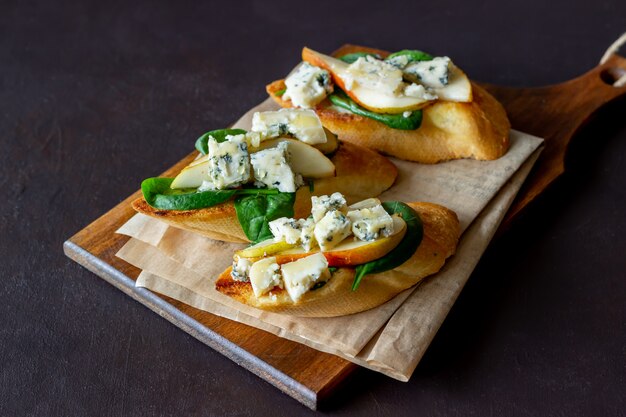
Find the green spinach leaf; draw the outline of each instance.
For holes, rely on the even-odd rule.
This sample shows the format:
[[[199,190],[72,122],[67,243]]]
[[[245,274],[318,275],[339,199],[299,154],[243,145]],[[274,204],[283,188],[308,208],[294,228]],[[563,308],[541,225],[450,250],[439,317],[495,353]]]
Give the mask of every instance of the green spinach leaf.
[[[337,88],[335,92],[329,96],[330,101],[335,105],[348,110],[355,114],[370,118],[380,122],[391,128],[401,130],[413,130],[420,127],[422,120],[422,110],[413,111],[407,118],[402,114],[389,114],[375,113],[360,106],[342,91]]]
[[[194,189],[173,189],[169,188],[174,178],[148,178],[142,182],[141,186],[142,192],[148,204],[158,209],[173,210],[190,210],[213,206],[221,203],[231,198],[239,190],[222,190],[199,192]]]
[[[377,54],[372,53],[360,52],[353,52],[355,53],[350,53],[339,57],[339,59],[349,64],[351,64],[355,62],[359,57],[373,56],[374,58],[381,59],[381,56]]]
[[[184,189],[170,189],[173,178],[148,178],[142,182],[141,188],[145,199],[152,206],[159,209],[170,210],[190,210],[210,207],[224,202],[236,195],[240,196],[251,195],[264,195],[279,194],[280,192],[275,189],[265,189],[249,188],[217,190],[210,190],[198,193],[196,188]]]
[[[273,237],[269,227],[269,222],[281,217],[293,217],[294,211],[295,193],[284,193],[280,192],[272,194],[264,193],[255,193],[249,190],[248,195],[241,195],[236,197],[234,203],[238,220],[243,229],[244,233],[253,244]]]
[[[427,53],[417,50],[402,50],[391,54],[384,60],[389,60],[395,57],[401,56],[405,56],[408,58],[408,62],[423,61],[428,61],[433,59],[434,57]]]
[[[356,273],[352,286],[353,292],[357,289],[363,277],[368,274],[379,273],[398,267],[411,258],[419,246],[423,237],[423,226],[418,214],[409,206],[404,203],[396,201],[382,203],[385,210],[390,214],[400,214],[407,225],[407,230],[405,235],[396,248],[383,257],[373,261],[357,266]]]
[[[234,136],[235,135],[246,134],[247,132],[242,129],[219,129],[211,131],[205,133],[198,138],[195,143],[195,147],[198,151],[204,155],[208,154],[208,142],[209,136],[213,137],[217,142],[222,142],[226,141],[226,136],[230,135]]]

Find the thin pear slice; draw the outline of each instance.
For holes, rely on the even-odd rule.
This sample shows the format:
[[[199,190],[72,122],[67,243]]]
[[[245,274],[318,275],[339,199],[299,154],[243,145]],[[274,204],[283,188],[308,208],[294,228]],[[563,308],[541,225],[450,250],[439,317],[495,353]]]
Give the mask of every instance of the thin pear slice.
[[[244,258],[260,258],[273,255],[280,252],[298,247],[294,244],[290,244],[283,240],[279,241],[275,241],[274,239],[269,239],[235,252],[235,255]]]
[[[392,216],[394,223],[394,234],[371,242],[356,240],[350,236],[331,250],[323,253],[328,262],[329,266],[336,267],[344,267],[353,266],[366,263],[382,257],[391,251],[400,243],[406,232],[406,223],[398,216]],[[275,257],[278,264],[288,263],[313,254],[319,252],[319,247],[307,253],[302,247],[292,247],[294,248],[278,251],[270,254]],[[257,255],[262,251],[255,249],[255,252],[247,252]],[[242,257],[246,257],[241,254],[245,250],[235,253]],[[251,256],[248,258],[257,258],[257,256]],[[253,246],[247,249],[255,248]]]
[[[326,142],[313,145],[316,149],[320,150],[323,154],[327,155],[332,153],[336,151],[339,145],[338,139],[336,135],[329,130],[325,128],[324,129],[326,137]]]
[[[449,67],[449,82],[445,87],[434,89],[434,93],[438,96],[440,100],[455,102],[471,102],[473,98],[472,93],[472,88],[471,83],[465,73],[459,68],[450,62]]]
[[[173,181],[170,187],[173,189],[192,188],[196,188],[201,186],[203,181],[209,179],[208,173],[209,165],[209,160],[208,155],[205,155],[200,158],[195,160],[178,174]]]
[[[338,59],[317,52],[305,47],[302,52],[302,59],[313,65],[323,68],[330,72],[334,82],[356,102],[362,106],[372,111],[379,113],[390,113],[394,114],[417,110],[427,105],[432,101],[421,97],[412,97],[404,95],[397,96],[389,94],[385,94],[375,90],[368,88],[359,85],[358,80],[349,90],[346,86],[349,77],[347,71],[349,64]]]
[[[335,167],[332,161],[322,153],[319,149],[294,139],[286,138],[278,138],[261,142],[260,146],[251,150],[252,153],[277,146],[281,142],[288,142],[288,147],[287,149],[290,154],[290,159],[289,164],[294,172],[300,174],[304,177],[311,178],[323,178],[335,176]]]
[[[290,165],[294,171],[308,178],[323,178],[335,176],[335,165],[322,152],[320,147],[330,153],[337,149],[338,143],[336,136],[327,131],[327,142],[314,147],[294,139],[286,138],[278,138],[262,142],[260,146],[252,150],[252,153],[265,149],[277,146],[279,142],[284,141],[289,142],[288,149],[291,155]],[[208,179],[209,159],[209,155],[204,155],[183,169],[175,178],[171,185],[171,189],[196,188],[201,186],[203,181]]]
[[[351,210],[359,210],[369,208],[367,209],[372,208],[381,204],[381,201],[377,198],[369,198],[361,201],[351,205],[348,208]]]

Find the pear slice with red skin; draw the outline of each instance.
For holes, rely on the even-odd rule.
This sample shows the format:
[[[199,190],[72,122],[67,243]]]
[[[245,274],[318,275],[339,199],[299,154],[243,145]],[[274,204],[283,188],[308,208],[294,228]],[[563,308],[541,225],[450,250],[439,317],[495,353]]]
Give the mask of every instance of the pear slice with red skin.
[[[378,113],[390,113],[394,114],[421,109],[434,101],[427,100],[417,97],[387,95],[374,90],[357,85],[347,90],[345,81],[346,71],[350,65],[340,60],[320,53],[305,47],[302,52],[303,60],[320,67],[330,72],[334,82],[356,102],[365,108]],[[471,83],[465,72],[450,62],[450,83],[444,87],[433,89],[439,100],[455,102],[471,102],[473,98]]]
[[[347,70],[349,66],[346,62],[320,53],[305,47],[302,52],[302,59],[308,62],[312,65],[320,67],[326,70],[331,74],[333,81],[337,85],[356,102],[363,107],[372,111],[379,113],[383,113],[396,114],[421,109],[429,104],[433,101],[417,97],[388,95],[372,89],[360,86],[357,82],[351,89],[346,88]]]
[[[383,257],[398,245],[406,233],[406,224],[403,219],[398,216],[392,216],[394,223],[394,233],[388,237],[384,237],[374,241],[363,241],[357,240],[352,236],[344,240],[331,250],[323,253],[327,260],[330,267],[351,267],[369,262]],[[258,244],[236,252],[236,256],[246,258],[253,262],[260,259],[264,256],[274,256],[278,264],[288,263],[313,254],[319,252],[319,247],[307,252],[301,247],[294,247],[290,249],[269,253],[266,249],[270,249],[272,244],[265,241]],[[267,245],[263,253],[263,244]],[[285,241],[281,243],[288,245]],[[245,256],[246,254],[254,256]]]

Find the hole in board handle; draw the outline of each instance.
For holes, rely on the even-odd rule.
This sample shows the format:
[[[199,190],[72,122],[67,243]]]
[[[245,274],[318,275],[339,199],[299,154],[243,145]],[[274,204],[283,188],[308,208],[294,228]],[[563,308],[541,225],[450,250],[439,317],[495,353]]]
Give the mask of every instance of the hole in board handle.
[[[614,67],[603,70],[600,75],[603,82],[609,85],[613,86],[619,80],[626,76],[626,70],[618,67]]]

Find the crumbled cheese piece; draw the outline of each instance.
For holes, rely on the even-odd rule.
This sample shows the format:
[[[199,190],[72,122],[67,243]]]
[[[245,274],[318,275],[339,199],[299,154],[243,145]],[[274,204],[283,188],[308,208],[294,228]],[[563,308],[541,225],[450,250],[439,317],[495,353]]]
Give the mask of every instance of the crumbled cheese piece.
[[[262,140],[260,132],[256,132],[250,131],[246,133],[246,140],[248,144],[249,147],[253,147],[255,148],[259,147]]]
[[[265,139],[283,136],[292,136],[305,143],[312,145],[322,143],[327,143],[326,134],[319,118],[313,110],[307,109],[282,109],[278,111],[256,112],[253,116],[251,131],[260,133],[262,140]]]
[[[371,56],[359,57],[355,62],[349,65],[346,70],[345,82],[347,90],[351,90],[357,85],[389,95],[396,95],[401,93],[404,85],[402,71],[396,67],[382,60],[377,59]]]
[[[405,76],[413,81],[418,82],[428,88],[442,88],[449,84],[449,73],[450,59],[447,57],[435,57],[433,60],[413,62],[403,69]]]
[[[314,233],[315,223],[311,217],[307,219],[297,219],[283,217],[269,222],[269,227],[276,241],[281,241],[283,240],[290,244],[301,244],[305,251],[309,252],[316,244]]]
[[[212,191],[216,190],[216,188],[212,181],[210,180],[203,180],[201,184],[197,189],[197,192]]]
[[[406,67],[409,62],[409,59],[407,55],[398,55],[385,61],[397,68],[402,69]]]
[[[329,196],[323,195],[318,197],[313,195],[311,198],[312,204],[312,208],[311,213],[315,222],[319,222],[325,215],[329,211],[333,210],[337,210],[343,212],[344,214],[347,213],[347,205],[345,198],[340,192],[336,192]]]
[[[352,233],[359,239],[365,241],[372,241],[382,237],[386,237],[393,234],[393,219],[384,209],[381,204],[374,207],[350,211],[346,214],[352,224]]]
[[[245,258],[240,257],[236,256],[233,262],[231,273],[231,277],[236,281],[242,281],[246,282],[249,281],[249,272],[251,265],[252,267],[252,262]]]
[[[267,293],[277,286],[283,289],[283,281],[280,272],[280,267],[276,262],[276,257],[268,257],[255,262],[250,268],[249,273],[249,277],[254,293],[257,298]]]
[[[404,95],[410,97],[421,98],[425,100],[434,100],[438,98],[438,96],[426,90],[424,86],[416,83],[411,84],[406,86],[404,90]]]
[[[248,150],[244,135],[229,136],[229,134],[224,142],[217,142],[213,137],[209,137],[208,145],[209,165],[208,174],[209,172],[210,181],[215,189],[221,189],[237,187],[247,182],[250,177],[250,166]],[[205,187],[210,189],[208,185]],[[202,188],[205,188],[203,183]]]
[[[290,244],[295,244],[299,243],[301,237],[302,225],[303,220],[298,220],[291,218],[282,217],[269,222],[269,227],[276,241],[284,240]]]
[[[251,162],[254,173],[254,177],[257,185],[266,186],[269,188],[275,188],[282,192],[296,192],[295,176],[287,161],[286,151],[287,147],[287,142],[280,142],[277,147],[267,149],[251,154]]]
[[[304,108],[312,108],[324,99],[329,94],[333,92],[333,88],[329,72],[319,67],[311,65],[307,62],[303,62],[285,80],[286,90],[282,99],[290,99],[294,106]]]
[[[319,246],[322,251],[327,251],[333,248],[351,234],[351,225],[350,221],[345,214],[337,210],[331,210],[333,211],[328,211],[320,221],[316,223],[314,231],[315,238]]]
[[[314,234],[315,222],[312,217],[305,220],[301,220],[301,233],[300,240],[303,248],[306,252],[310,252],[317,244]]]
[[[328,263],[325,257],[322,253],[318,253],[289,263],[283,264],[281,269],[285,288],[294,302],[298,302],[306,292],[310,290],[317,282],[326,282],[330,277],[330,272],[328,269]]]
[[[402,113],[403,117],[406,118],[410,117],[412,115],[412,111],[406,111]]]

